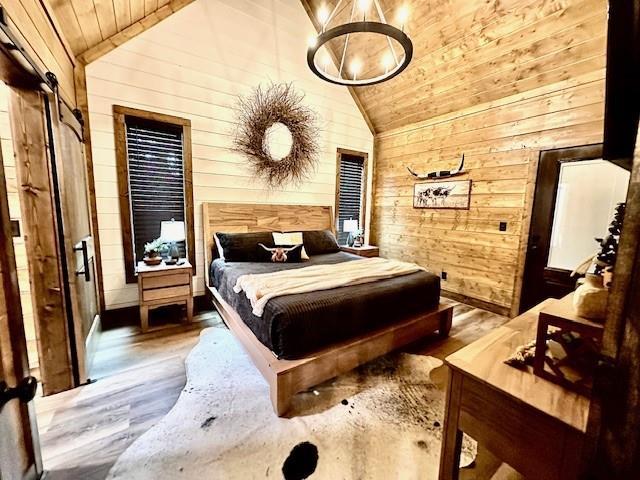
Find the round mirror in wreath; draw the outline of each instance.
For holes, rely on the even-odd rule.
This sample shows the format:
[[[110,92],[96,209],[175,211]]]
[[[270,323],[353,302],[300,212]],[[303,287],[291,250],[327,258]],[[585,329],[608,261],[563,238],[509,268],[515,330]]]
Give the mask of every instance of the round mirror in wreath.
[[[280,122],[276,122],[266,129],[263,141],[264,143],[264,150],[274,161],[279,161],[286,157],[290,154],[293,143],[293,137],[286,125]]]
[[[246,156],[255,175],[262,180],[272,189],[291,182],[297,184],[308,178],[315,169],[318,159],[316,116],[314,112],[303,104],[304,95],[297,93],[291,84],[273,84],[265,89],[257,87],[250,96],[240,99],[238,105],[238,126],[234,140],[234,150],[241,152]]]

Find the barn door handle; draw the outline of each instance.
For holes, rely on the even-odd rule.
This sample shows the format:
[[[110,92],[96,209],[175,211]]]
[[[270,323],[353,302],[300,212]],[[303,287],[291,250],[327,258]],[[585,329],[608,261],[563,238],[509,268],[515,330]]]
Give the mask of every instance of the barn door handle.
[[[28,376],[20,381],[16,387],[9,388],[5,381],[0,381],[0,411],[10,401],[17,398],[23,403],[29,403],[35,396],[37,388],[37,379],[32,376]]]
[[[84,275],[85,281],[90,282],[90,274],[89,263],[87,241],[83,240],[77,244],[73,247],[73,251],[78,252],[76,251],[81,251],[83,256],[83,268],[75,271],[76,276]]]

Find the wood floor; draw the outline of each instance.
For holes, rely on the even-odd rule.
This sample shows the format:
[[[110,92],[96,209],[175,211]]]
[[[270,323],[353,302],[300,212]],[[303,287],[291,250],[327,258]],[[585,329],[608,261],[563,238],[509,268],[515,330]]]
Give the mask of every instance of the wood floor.
[[[169,322],[174,316],[165,314],[155,318],[156,326],[143,335],[137,327],[122,327],[103,332],[91,374],[94,383],[56,395],[37,399],[36,405],[44,465],[47,472],[47,480],[102,480],[119,455],[138,437],[165,415],[175,403],[186,381],[184,361],[189,352],[197,342],[199,333],[202,329],[221,321],[215,311],[198,314],[191,325],[173,324]],[[404,350],[441,358],[477,339],[508,320],[508,318],[451,301],[455,307],[453,325],[450,336],[443,340],[434,335]],[[462,479],[489,478],[501,464],[484,452],[475,467],[463,473]],[[444,388],[446,371],[442,368],[435,371],[433,380]]]

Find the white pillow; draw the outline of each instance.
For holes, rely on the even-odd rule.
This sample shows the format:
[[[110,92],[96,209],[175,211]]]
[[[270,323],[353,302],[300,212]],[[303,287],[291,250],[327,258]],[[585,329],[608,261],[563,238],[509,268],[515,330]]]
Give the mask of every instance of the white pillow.
[[[273,238],[275,246],[288,245],[294,245],[303,244],[303,236],[302,232],[290,232],[286,233],[272,232]],[[301,253],[301,258],[304,260],[308,260],[309,258],[303,245]]]

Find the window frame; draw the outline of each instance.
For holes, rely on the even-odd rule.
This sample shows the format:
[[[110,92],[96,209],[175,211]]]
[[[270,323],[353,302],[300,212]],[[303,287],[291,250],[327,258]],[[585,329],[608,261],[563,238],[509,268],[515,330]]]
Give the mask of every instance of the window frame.
[[[361,201],[359,217],[360,217],[360,227],[363,231],[366,231],[366,213],[367,197],[368,175],[368,153],[344,148],[337,148],[336,157],[336,175],[335,198],[334,214],[335,218],[335,230],[336,238],[340,232],[339,217],[340,180],[340,168],[342,159],[342,155],[348,155],[362,157],[363,159],[363,169],[361,193]]]
[[[192,151],[191,120],[175,116],[118,105],[113,105],[113,114],[118,193],[120,213],[121,232],[123,245],[126,284],[137,283],[137,267],[134,263],[133,230],[130,193],[129,188],[129,174],[126,135],[126,116],[179,126],[182,128],[183,136],[182,146],[185,210],[186,240],[188,259],[192,266],[194,275],[196,274],[194,220],[194,208],[192,170]]]

